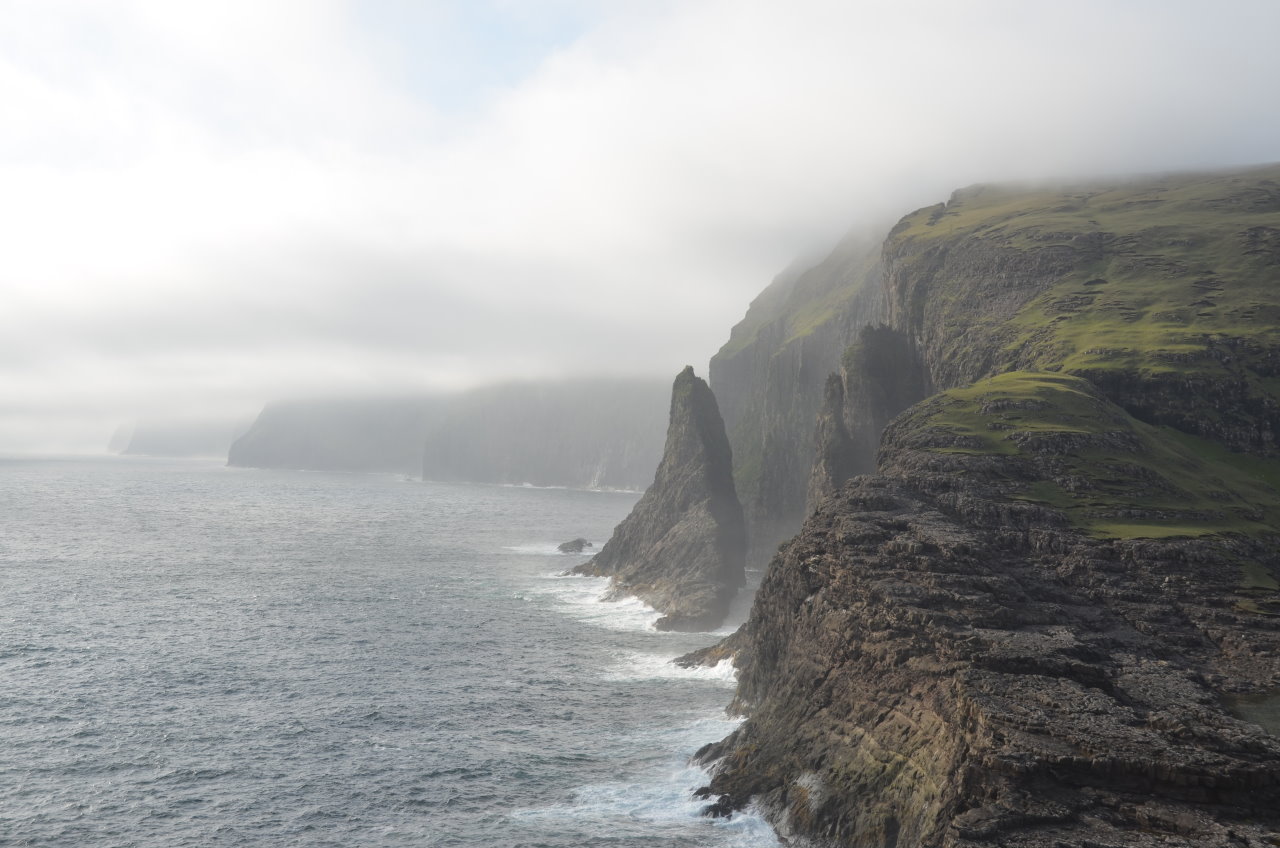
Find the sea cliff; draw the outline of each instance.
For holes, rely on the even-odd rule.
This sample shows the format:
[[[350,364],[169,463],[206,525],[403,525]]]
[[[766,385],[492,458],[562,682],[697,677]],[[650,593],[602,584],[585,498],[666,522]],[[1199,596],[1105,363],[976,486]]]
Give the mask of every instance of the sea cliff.
[[[784,833],[802,844],[912,846],[1272,845],[1280,827],[1280,752],[1272,688],[1280,685],[1279,464],[1274,457],[1280,405],[1280,167],[1064,187],[973,187],[902,219],[881,248],[883,322],[855,332],[816,421],[809,519],[770,564],[748,621],[736,635],[686,662],[734,657],[741,676],[733,707],[748,717],[737,732],[700,753],[715,771],[707,793],[716,814],[757,802]],[[868,441],[879,444],[872,469]]]
[[[652,484],[597,555],[573,571],[580,574],[612,577],[612,595],[635,595],[663,613],[656,627],[671,630],[712,630],[724,621],[733,595],[744,584],[745,529],[732,475],[732,456],[716,400],[707,384],[686,367],[674,380],[667,436],[663,455]]]

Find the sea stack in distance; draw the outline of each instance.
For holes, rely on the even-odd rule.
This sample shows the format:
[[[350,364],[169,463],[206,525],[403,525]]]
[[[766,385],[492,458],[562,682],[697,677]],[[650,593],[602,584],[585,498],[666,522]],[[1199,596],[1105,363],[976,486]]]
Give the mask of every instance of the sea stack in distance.
[[[657,629],[696,631],[714,629],[724,621],[733,595],[743,585],[746,542],[743,515],[733,482],[731,452],[718,406],[709,386],[688,366],[675,378],[664,454],[652,484],[595,558],[574,569],[573,573],[613,577],[611,596],[635,595],[665,615],[656,623]]]

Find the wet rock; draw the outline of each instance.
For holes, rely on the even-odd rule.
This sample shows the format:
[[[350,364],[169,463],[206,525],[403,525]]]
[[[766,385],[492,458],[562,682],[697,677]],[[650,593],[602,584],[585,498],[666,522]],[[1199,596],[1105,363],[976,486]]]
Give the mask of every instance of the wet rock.
[[[637,596],[664,614],[657,624],[659,629],[710,630],[722,623],[733,595],[744,584],[745,533],[742,511],[735,492],[730,448],[714,395],[689,366],[675,379],[665,452],[652,485],[594,558],[573,570],[577,573],[612,577],[612,594]]]

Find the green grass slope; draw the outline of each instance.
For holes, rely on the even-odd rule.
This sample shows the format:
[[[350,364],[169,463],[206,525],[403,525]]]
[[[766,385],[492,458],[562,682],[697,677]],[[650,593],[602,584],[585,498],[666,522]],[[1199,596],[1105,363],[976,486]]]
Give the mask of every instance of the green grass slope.
[[[996,465],[1011,498],[1037,502],[1063,511],[1073,523],[1100,538],[1197,536],[1222,533],[1273,534],[1280,525],[1280,493],[1269,483],[1280,470],[1280,460],[1251,459],[1247,464],[1212,443],[1166,428],[1143,424],[1106,399],[1087,380],[1051,372],[1011,372],[935,396],[910,411],[900,425],[916,433],[912,446],[940,454],[1001,457],[1009,460]]]
[[[897,284],[898,317],[934,347],[935,359],[955,363],[954,373],[939,382],[945,387],[1007,370],[1051,370],[1089,377],[1107,394],[1139,417],[1223,441],[1238,450],[1274,453],[1280,416],[1280,165],[1235,172],[1172,176],[1103,185],[1039,189],[982,186],[957,192],[948,204],[922,209],[904,218],[891,234],[887,252],[894,257],[890,286]]]

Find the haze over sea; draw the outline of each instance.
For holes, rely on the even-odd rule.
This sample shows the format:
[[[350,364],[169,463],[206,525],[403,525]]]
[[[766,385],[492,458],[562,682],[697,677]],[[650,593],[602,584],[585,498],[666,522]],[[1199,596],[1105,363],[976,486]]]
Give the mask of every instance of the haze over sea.
[[[601,544],[638,497],[634,494],[424,483],[390,476],[248,471],[205,461],[111,459],[0,459],[0,845],[31,846],[774,846],[777,840],[755,815],[712,822],[689,797],[706,775],[686,764],[690,753],[735,726],[724,714],[733,681],[725,668],[682,671],[665,660],[715,640],[712,634],[666,634],[650,629],[657,615],[637,602],[600,603],[603,581],[555,576],[584,558],[556,553],[555,543],[581,535]]]

